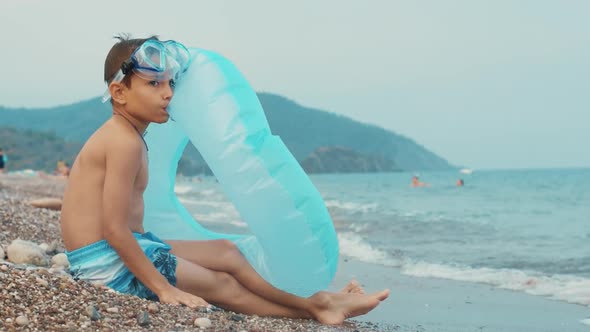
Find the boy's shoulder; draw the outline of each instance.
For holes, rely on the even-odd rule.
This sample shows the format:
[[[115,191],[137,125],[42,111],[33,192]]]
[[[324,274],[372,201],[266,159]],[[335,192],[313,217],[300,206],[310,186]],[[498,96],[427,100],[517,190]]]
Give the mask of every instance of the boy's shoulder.
[[[101,141],[104,143],[112,143],[116,146],[126,147],[138,145],[142,146],[136,143],[141,143],[141,141],[139,133],[129,125],[119,123],[112,118],[105,122],[102,126],[97,129],[91,137]]]
[[[118,122],[111,118],[102,127],[97,130],[97,138],[103,146],[107,149],[107,153],[129,153],[134,155],[141,154],[145,148],[141,135],[133,128],[125,123]]]
[[[135,154],[141,152],[143,148],[143,144],[137,132],[131,131],[127,128],[116,123],[113,119],[109,119],[91,135],[82,148],[81,153],[89,153],[94,154],[99,153],[107,155],[107,154],[120,153],[130,153]]]

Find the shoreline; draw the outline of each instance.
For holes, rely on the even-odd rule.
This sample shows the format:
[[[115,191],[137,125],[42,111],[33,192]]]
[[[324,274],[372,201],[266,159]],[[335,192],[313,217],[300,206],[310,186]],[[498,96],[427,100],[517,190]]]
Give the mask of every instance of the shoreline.
[[[394,324],[405,327],[422,327],[418,331],[464,332],[471,331],[505,332],[520,331],[553,331],[590,332],[590,307],[578,304],[572,304],[549,298],[510,290],[496,288],[491,285],[438,278],[407,276],[401,273],[401,269],[362,262],[346,258],[341,258],[337,273],[330,289],[335,290],[341,283],[354,277],[359,280],[368,292],[384,288],[391,288],[390,298],[373,311],[357,320],[377,322],[383,326]]]

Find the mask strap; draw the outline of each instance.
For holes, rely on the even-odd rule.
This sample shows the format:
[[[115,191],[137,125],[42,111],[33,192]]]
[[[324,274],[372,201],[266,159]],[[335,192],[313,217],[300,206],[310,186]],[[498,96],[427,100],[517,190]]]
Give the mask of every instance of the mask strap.
[[[127,60],[121,64],[121,70],[124,75],[126,75],[130,73],[135,66],[133,62],[132,62],[131,59]]]

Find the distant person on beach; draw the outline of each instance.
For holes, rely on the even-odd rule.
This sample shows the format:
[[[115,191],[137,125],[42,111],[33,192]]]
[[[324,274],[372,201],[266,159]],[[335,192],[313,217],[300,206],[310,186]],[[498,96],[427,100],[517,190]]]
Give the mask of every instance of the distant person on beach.
[[[52,175],[46,173],[41,171],[38,172],[39,176],[44,179],[59,180],[67,180],[70,172],[70,169],[66,161],[60,160],[56,163],[56,168]],[[29,200],[29,204],[37,208],[41,208],[53,210],[61,210],[62,204],[62,198],[51,197],[49,198],[43,198],[30,201]]]
[[[62,180],[67,180],[69,176],[70,172],[70,168],[67,162],[63,161],[64,160],[59,160],[56,165],[56,167],[53,172],[52,174],[48,174],[42,171],[39,171],[38,173],[40,177],[45,179]]]
[[[463,187],[464,185],[464,180],[460,178],[460,179],[457,180],[456,185],[458,187]]]
[[[326,324],[340,324],[347,318],[367,313],[389,296],[389,289],[368,295],[361,293],[358,286],[349,284],[343,291],[336,293],[321,291],[308,298],[299,297],[279,290],[267,282],[252,268],[236,246],[228,240],[186,241],[162,240],[143,228],[144,207],[143,194],[148,182],[147,144],[142,136],[149,123],[166,123],[169,118],[167,108],[174,93],[175,81],[182,67],[182,60],[176,56],[182,54],[183,46],[173,41],[164,44],[155,37],[144,39],[133,39],[118,37],[119,41],[111,48],[105,60],[104,75],[112,105],[112,116],[88,139],[73,164],[64,196],[61,217],[61,231],[72,273],[75,278],[102,284],[121,292],[166,303],[186,305],[190,307],[207,306],[209,302],[233,311],[248,314],[297,318],[310,318]]]
[[[67,178],[69,176],[70,170],[68,163],[62,160],[59,160],[57,163],[56,168],[54,172],[54,175],[65,177]]]
[[[7,157],[2,148],[0,148],[0,174],[4,173],[6,168],[7,161],[8,161]]]
[[[427,183],[425,183],[420,181],[418,176],[413,176],[412,179],[411,183],[411,187],[426,187],[431,186]]]

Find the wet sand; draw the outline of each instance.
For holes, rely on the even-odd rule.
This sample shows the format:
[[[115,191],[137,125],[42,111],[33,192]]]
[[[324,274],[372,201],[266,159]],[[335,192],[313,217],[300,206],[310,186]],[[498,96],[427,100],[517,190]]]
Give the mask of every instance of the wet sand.
[[[414,277],[401,274],[400,269],[364,263],[344,258],[340,262],[337,274],[331,289],[337,289],[337,286],[353,277],[361,281],[368,292],[384,288],[391,288],[390,298],[373,311],[358,319],[383,323],[381,326],[397,325],[404,329],[422,331],[460,332],[475,331],[506,332],[521,331],[555,331],[590,332],[590,325],[583,324],[581,320],[590,319],[590,307],[562,302],[544,297],[513,291],[495,288],[489,285],[472,283],[443,279]]]

